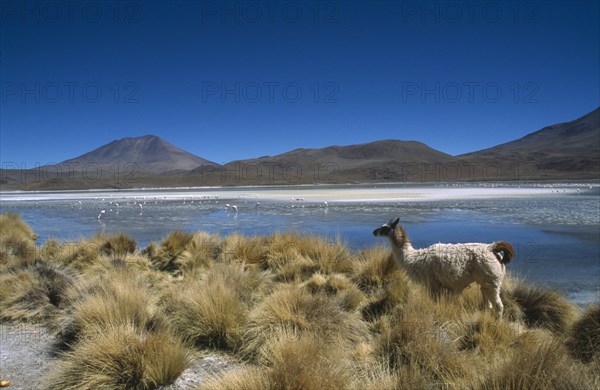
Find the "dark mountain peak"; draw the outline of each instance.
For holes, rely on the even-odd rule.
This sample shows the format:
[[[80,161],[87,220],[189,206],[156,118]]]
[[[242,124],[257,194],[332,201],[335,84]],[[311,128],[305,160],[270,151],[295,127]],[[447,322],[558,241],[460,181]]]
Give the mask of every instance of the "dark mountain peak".
[[[138,137],[127,137],[122,139],[137,139],[146,141],[146,140],[150,141],[154,140],[158,140],[163,141],[159,136],[148,134],[150,135],[146,135]]]
[[[556,124],[544,127],[542,129],[527,135],[523,139],[530,137],[534,137],[551,133],[566,137],[578,136],[584,133],[596,131],[600,128],[600,107],[581,117],[571,121]]]
[[[507,157],[518,155],[524,155],[534,153],[544,153],[556,156],[561,155],[577,157],[582,153],[586,155],[597,153],[600,149],[600,107],[593,111],[577,119],[570,121],[547,126],[539,130],[526,135],[519,139],[498,145],[494,147],[462,155],[461,157],[492,157],[501,154]]]
[[[83,168],[90,165],[107,166],[134,164],[138,170],[154,173],[163,173],[178,170],[191,170],[205,164],[216,165],[209,161],[185,151],[154,135],[146,135],[139,137],[126,137],[118,140],[114,140],[92,151],[61,163],[73,165]]]
[[[543,178],[565,178],[569,179],[584,178],[597,178],[600,167],[600,107],[593,111],[575,120],[544,127],[519,139],[490,148],[459,156],[461,160],[482,166],[491,162],[495,164],[501,163],[512,168],[535,173],[536,177]]]
[[[109,144],[121,143],[126,144],[139,144],[162,143],[169,143],[161,138],[155,135],[143,135],[145,136],[133,137],[126,137],[110,142]]]
[[[310,166],[316,164],[334,163],[342,169],[353,167],[374,165],[392,161],[401,162],[413,161],[418,162],[440,162],[453,158],[449,155],[434,149],[420,142],[389,139],[360,144],[346,145],[334,145],[321,148],[300,148],[273,156],[266,156],[259,159],[252,159],[234,162],[239,163],[279,163],[283,162],[296,164],[300,166]]]

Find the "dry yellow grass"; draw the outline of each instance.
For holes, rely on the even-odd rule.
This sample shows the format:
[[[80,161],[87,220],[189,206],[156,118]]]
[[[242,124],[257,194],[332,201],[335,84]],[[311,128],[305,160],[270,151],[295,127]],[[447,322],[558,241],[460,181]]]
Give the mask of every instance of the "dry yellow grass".
[[[152,261],[156,268],[162,271],[173,272],[178,269],[176,262],[181,254],[186,250],[187,245],[191,242],[193,235],[189,233],[177,230],[176,230],[163,239],[158,249],[154,248],[152,243],[149,248],[146,248],[147,252],[150,256],[150,260]]]
[[[351,382],[353,374],[350,364],[348,345],[334,341],[330,337],[321,335],[316,332],[303,332],[299,333],[283,330],[274,334],[269,342],[261,352],[259,359],[263,366],[268,367],[267,371],[270,382],[272,388],[293,389],[346,389]]]
[[[59,315],[59,311],[66,296],[66,291],[75,281],[74,276],[67,270],[48,265],[42,262],[37,262],[32,265],[28,265],[0,273],[0,319],[11,321],[37,322],[52,321]]]
[[[152,292],[143,276],[123,267],[117,266],[99,276],[83,279],[69,291],[66,307],[63,318],[59,325],[59,333],[62,343],[66,346],[72,345],[81,339],[92,334],[102,333],[107,328],[132,325],[141,330],[155,329],[162,325],[163,319],[157,308],[157,297]]]
[[[403,273],[397,266],[389,249],[382,246],[375,247],[363,250],[357,253],[352,257],[353,267],[353,278],[358,284],[360,288],[369,293],[376,291],[385,287],[389,281],[402,277],[405,279]],[[398,276],[397,273],[403,274]]]
[[[101,245],[100,250],[103,253],[107,255],[118,256],[124,256],[135,253],[137,245],[135,241],[124,233],[118,233],[106,237],[104,244]]]
[[[517,314],[519,315],[509,314],[514,321],[518,317],[529,327],[544,328],[559,334],[565,333],[570,325],[574,322],[578,315],[578,311],[576,307],[567,300],[560,292],[531,285],[520,279],[512,279],[506,287],[503,293],[510,307],[515,303],[518,307]]]
[[[250,266],[256,267],[260,269],[264,269],[268,268],[267,258],[268,256],[268,240],[264,237],[248,237],[235,233],[234,233],[224,239],[222,250],[219,260],[223,262],[232,262],[243,263]]]
[[[318,335],[323,339],[332,340],[341,345],[345,343],[352,344],[367,340],[369,336],[367,324],[358,313],[346,311],[340,301],[322,293],[311,294],[307,289],[300,288],[296,285],[283,285],[254,307],[249,316],[244,339],[244,350],[247,355],[254,356],[269,345],[272,335],[281,332],[287,332],[293,334],[309,333]]]
[[[169,323],[173,328],[175,332],[182,336],[184,340],[188,341],[198,346],[202,346],[232,350],[238,347],[241,341],[248,310],[230,285],[199,280],[182,287],[172,289],[165,297],[163,301],[165,313]]]
[[[426,379],[429,387],[465,388],[471,386],[475,387],[480,379],[475,367],[477,360],[473,354],[460,348],[459,344],[449,328],[451,324],[444,321],[436,316],[435,305],[428,297],[417,296],[404,310],[382,316],[375,324],[378,332],[376,343],[379,359],[387,364],[392,371],[399,370],[403,372],[408,384],[416,385]]]
[[[181,341],[166,331],[150,332],[144,331],[131,324],[103,326],[102,331],[86,337],[76,344],[72,350],[62,353],[56,369],[49,381],[53,388],[68,389],[152,389],[174,382],[189,364],[188,353]]]
[[[188,364],[188,349],[217,348],[246,362],[222,375],[214,374],[200,386],[205,389],[403,389],[408,388],[453,389],[557,388],[592,389],[600,387],[600,307],[597,303],[582,313],[559,292],[530,285],[524,281],[506,276],[503,297],[506,313],[501,321],[483,309],[479,288],[468,288],[459,297],[443,296],[434,300],[422,286],[413,282],[395,264],[388,248],[379,246],[353,253],[341,241],[290,233],[279,233],[262,237],[248,237],[236,234],[225,237],[204,233],[173,232],[162,241],[137,252],[135,242],[125,235],[99,236],[63,243],[51,239],[38,248],[33,231],[16,216],[0,217],[0,321],[37,321],[57,330],[63,345],[51,383],[58,388],[101,388],[148,389],[171,383]]]
[[[216,260],[220,254],[222,245],[222,241],[219,236],[210,234],[203,232],[196,232],[193,236],[189,243],[187,244],[185,249],[181,254],[176,261],[177,268],[184,274],[191,274],[197,271],[212,267]]]
[[[37,236],[32,230],[21,218],[18,214],[9,213],[0,214],[0,232],[4,233],[11,231],[28,238],[32,240],[35,240]]]
[[[178,335],[195,345],[234,351],[238,349],[241,344],[250,306],[270,290],[271,284],[269,275],[254,269],[244,269],[243,264],[228,264],[218,263],[201,274],[197,275],[198,279],[185,279],[182,283],[176,284],[167,290],[161,300],[164,313],[167,321]]]
[[[57,246],[52,242],[42,248],[42,253],[49,253],[53,262],[72,269],[78,272],[84,272],[85,269],[95,264],[98,259],[102,254],[100,249],[104,241],[99,235],[90,239],[81,239],[76,242],[66,242]]]
[[[581,317],[575,322],[569,332],[567,344],[571,351],[572,355],[584,362],[589,363],[595,360],[600,366],[600,304],[595,304],[588,307]]]
[[[593,375],[587,367],[578,364],[570,359],[564,345],[555,339],[542,339],[523,343],[521,350],[515,351],[487,377],[481,388],[486,390],[515,389],[531,389],[535,390],[558,389],[592,389],[594,380],[598,385],[597,372]]]
[[[205,390],[258,390],[273,389],[274,387],[271,382],[268,373],[263,369],[253,366],[248,366],[234,371],[228,372],[221,376],[213,375],[208,377],[207,381],[199,385],[198,389]]]
[[[21,264],[31,264],[37,256],[35,242],[36,236],[27,224],[22,221],[18,215],[14,214],[0,214],[0,270],[13,266]]]
[[[303,287],[314,294],[322,293],[334,298],[338,299],[341,305],[345,310],[352,311],[360,309],[366,302],[366,295],[358,288],[356,284],[343,274],[336,274],[328,275],[319,273],[315,273],[308,281],[303,284]]]

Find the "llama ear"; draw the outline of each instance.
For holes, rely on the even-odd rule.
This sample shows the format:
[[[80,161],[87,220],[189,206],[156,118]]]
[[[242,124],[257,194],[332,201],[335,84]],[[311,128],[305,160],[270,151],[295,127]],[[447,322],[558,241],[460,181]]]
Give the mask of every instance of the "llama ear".
[[[395,228],[399,222],[399,218],[397,218],[392,222],[391,222],[390,226],[391,228]]]

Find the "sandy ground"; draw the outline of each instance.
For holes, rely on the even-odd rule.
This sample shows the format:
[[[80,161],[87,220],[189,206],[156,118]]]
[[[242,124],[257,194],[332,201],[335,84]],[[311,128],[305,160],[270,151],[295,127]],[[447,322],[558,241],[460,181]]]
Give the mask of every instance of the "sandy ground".
[[[161,389],[168,390],[174,390],[195,389],[201,383],[212,375],[218,375],[231,370],[239,369],[240,365],[227,356],[210,351],[199,352],[192,356],[192,363],[179,377],[172,385],[165,386]]]
[[[55,338],[44,328],[39,326],[24,324],[12,325],[0,324],[0,380],[10,380],[11,384],[7,389],[20,389],[25,390],[48,389],[53,387],[44,382],[44,378],[51,368],[54,361],[50,354]]]
[[[27,324],[20,324],[14,325],[0,324],[0,380],[10,380],[10,386],[6,389],[21,390],[40,390],[53,388],[46,379],[57,359],[51,355],[52,347],[56,339],[44,327]],[[191,356],[192,363],[172,385],[164,386],[163,390],[175,390],[192,389],[212,375],[216,375],[222,372],[239,368],[240,364],[225,355],[210,351],[197,352]]]

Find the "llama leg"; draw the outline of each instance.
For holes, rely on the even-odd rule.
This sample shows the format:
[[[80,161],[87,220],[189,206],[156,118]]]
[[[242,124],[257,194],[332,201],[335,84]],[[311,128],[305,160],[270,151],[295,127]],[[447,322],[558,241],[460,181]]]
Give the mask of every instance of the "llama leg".
[[[498,287],[494,289],[494,306],[496,310],[496,315],[498,319],[501,319],[502,317],[504,307],[500,297],[500,288]]]
[[[483,299],[484,309],[487,309],[491,310],[492,308],[492,303],[490,297],[492,296],[492,292],[490,289],[483,286],[480,286],[481,291]]]

